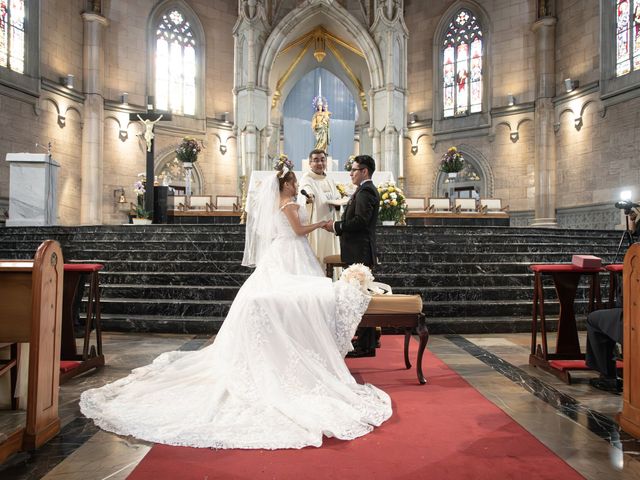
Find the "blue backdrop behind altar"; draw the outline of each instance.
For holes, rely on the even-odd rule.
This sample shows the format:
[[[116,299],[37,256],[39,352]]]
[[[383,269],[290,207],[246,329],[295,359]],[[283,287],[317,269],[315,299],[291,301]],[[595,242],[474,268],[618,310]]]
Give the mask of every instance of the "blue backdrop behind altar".
[[[302,170],[302,159],[306,159],[315,144],[315,138],[311,128],[311,119],[315,110],[312,103],[313,99],[318,93],[321,84],[322,96],[326,98],[331,112],[329,154],[335,160],[339,160],[338,168],[342,169],[349,156],[353,154],[354,142],[354,132],[356,116],[356,107],[352,94],[340,79],[327,70],[318,67],[301,78],[288,95],[283,107],[284,127],[284,151],[294,163],[296,170]]]

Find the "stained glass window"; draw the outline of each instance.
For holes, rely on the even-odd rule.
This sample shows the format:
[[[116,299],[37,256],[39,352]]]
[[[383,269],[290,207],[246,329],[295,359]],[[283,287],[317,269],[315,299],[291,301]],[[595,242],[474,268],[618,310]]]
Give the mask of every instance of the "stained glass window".
[[[445,118],[481,112],[482,108],[483,86],[483,34],[479,22],[473,14],[466,10],[460,10],[448,26],[442,48],[443,70],[442,74],[443,84],[443,109]]]
[[[621,76],[635,70],[640,70],[640,0],[617,0],[616,11],[616,76]]]
[[[25,4],[24,0],[0,0],[0,66],[4,67],[19,73],[24,73],[25,33]]]
[[[196,43],[192,27],[181,12],[177,10],[171,10],[163,16],[157,28],[156,34],[155,97],[157,109],[171,111],[178,114],[194,115],[196,102]]]

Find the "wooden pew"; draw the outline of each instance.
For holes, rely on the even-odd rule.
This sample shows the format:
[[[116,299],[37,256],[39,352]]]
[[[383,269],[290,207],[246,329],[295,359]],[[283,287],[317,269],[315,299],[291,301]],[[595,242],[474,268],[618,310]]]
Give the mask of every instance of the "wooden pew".
[[[28,388],[25,424],[9,435],[0,445],[0,463],[17,451],[38,448],[57,434],[60,429],[58,405],[61,331],[64,262],[60,246],[56,241],[46,240],[37,250],[33,261],[14,260],[0,261],[0,342],[13,342],[29,343],[28,370]]]
[[[623,408],[619,418],[622,429],[636,438],[640,438],[640,307],[640,246],[638,242],[629,247],[624,259],[623,274],[623,321],[624,325],[623,340],[624,369],[623,374]]]

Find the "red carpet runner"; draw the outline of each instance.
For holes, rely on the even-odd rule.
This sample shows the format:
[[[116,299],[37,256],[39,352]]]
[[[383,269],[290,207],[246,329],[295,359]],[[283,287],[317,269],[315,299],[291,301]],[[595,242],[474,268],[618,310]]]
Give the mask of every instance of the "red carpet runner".
[[[483,396],[430,352],[425,352],[424,371],[429,383],[420,387],[414,369],[404,370],[401,336],[384,336],[376,358],[348,359],[349,367],[358,380],[376,384],[392,397],[394,414],[388,421],[368,435],[349,442],[326,438],[321,448],[271,451],[259,450],[215,450],[155,445],[131,474],[130,479],[336,479],[342,480],[375,479],[517,479],[532,478],[549,480],[582,478],[579,474]],[[414,354],[417,346],[414,341],[411,346]]]

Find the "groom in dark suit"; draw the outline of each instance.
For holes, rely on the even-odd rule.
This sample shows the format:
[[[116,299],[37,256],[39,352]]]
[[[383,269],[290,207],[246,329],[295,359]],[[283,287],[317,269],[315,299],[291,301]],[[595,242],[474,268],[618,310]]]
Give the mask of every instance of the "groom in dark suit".
[[[347,204],[340,221],[329,222],[325,229],[333,232],[340,237],[341,259],[346,264],[362,263],[373,269],[377,264],[376,241],[376,227],[378,216],[380,198],[377,189],[371,179],[375,169],[375,162],[373,158],[367,155],[358,155],[354,160],[350,175],[352,183],[358,187]],[[376,337],[374,328],[359,328],[356,349],[348,356],[375,356]]]

